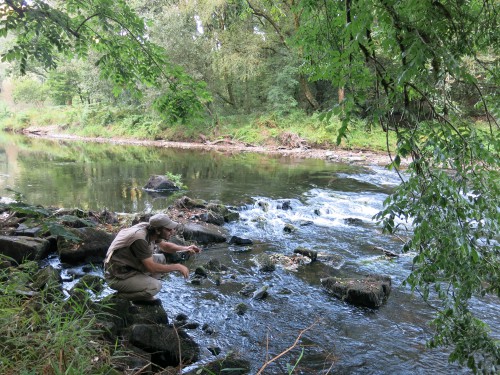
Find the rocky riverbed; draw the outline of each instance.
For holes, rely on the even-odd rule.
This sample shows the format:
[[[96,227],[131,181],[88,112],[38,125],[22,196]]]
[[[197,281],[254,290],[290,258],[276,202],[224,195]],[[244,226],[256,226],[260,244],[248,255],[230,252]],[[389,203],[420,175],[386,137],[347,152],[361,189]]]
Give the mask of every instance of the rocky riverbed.
[[[128,350],[128,355],[114,364],[117,371],[121,373],[140,371],[154,373],[161,369],[161,374],[178,373],[180,368],[191,365],[195,367],[188,373],[205,374],[218,373],[223,369],[232,368],[232,374],[249,374],[250,363],[242,354],[224,353],[222,347],[212,346],[203,348],[189,335],[191,329],[201,329],[207,336],[220,329],[204,322],[194,321],[182,313],[170,318],[160,302],[145,305],[116,298],[113,294],[102,295],[106,286],[103,278],[90,272],[100,265],[115,234],[120,228],[148,219],[147,215],[119,215],[109,211],[91,212],[78,209],[68,210],[11,203],[1,205],[0,228],[0,252],[4,255],[2,267],[15,270],[26,261],[39,262],[41,268],[33,277],[34,282],[26,286],[22,292],[27,304],[43,290],[49,288],[64,294],[66,299],[80,301],[92,300],[88,307],[96,311],[98,334],[112,345],[117,342]],[[213,203],[182,197],[164,211],[183,225],[174,241],[182,244],[195,243],[202,247],[219,246],[239,246],[246,251],[251,251],[253,241],[249,238],[230,237],[223,227],[224,223],[239,219],[237,212],[219,203]],[[339,276],[321,281],[326,292],[348,303],[376,309],[384,303],[389,296],[391,287],[390,278],[377,275],[343,278]],[[250,301],[268,298],[268,286],[239,281],[239,272],[235,264],[224,264],[218,259],[209,257],[204,263],[193,270],[189,282],[196,285],[239,286],[239,293]],[[310,249],[299,248],[292,255],[280,254],[263,254],[255,258],[255,271],[249,270],[244,272],[271,273],[279,267],[295,270],[317,262],[330,269],[334,276],[338,267],[331,259]],[[64,290],[64,280],[60,270],[45,261],[51,257],[56,257],[63,265],[81,265],[82,273],[70,274],[73,282],[70,290]],[[213,354],[214,361],[196,367],[202,350]],[[234,315],[244,316],[249,308],[247,303],[239,303],[234,309]],[[184,262],[184,258],[172,256],[169,262]]]

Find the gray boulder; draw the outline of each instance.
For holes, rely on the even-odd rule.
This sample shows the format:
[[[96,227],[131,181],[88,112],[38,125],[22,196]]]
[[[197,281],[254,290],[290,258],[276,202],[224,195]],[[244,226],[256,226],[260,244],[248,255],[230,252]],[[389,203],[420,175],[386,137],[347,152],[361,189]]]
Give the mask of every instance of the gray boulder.
[[[37,261],[45,258],[50,253],[50,245],[49,241],[45,239],[22,236],[0,236],[0,254],[4,255],[11,258],[19,264],[26,260],[35,260]]]
[[[235,211],[231,210],[226,206],[222,204],[216,203],[210,203],[206,206],[208,210],[221,215],[224,219],[225,222],[229,222],[238,220],[239,218],[239,213]]]
[[[78,280],[72,288],[72,290],[76,289],[89,290],[93,293],[100,293],[104,288],[104,279],[96,275],[86,274]]]
[[[139,324],[168,324],[168,318],[167,313],[161,303],[141,304],[132,302],[128,300],[123,299],[112,296],[105,305],[106,307],[104,311],[108,317],[112,317],[112,321],[117,325],[118,331],[130,325]]]
[[[96,225],[95,224],[94,222],[88,219],[82,218],[72,215],[64,215],[59,217],[61,224],[67,227],[76,228],[92,227]]]
[[[168,317],[164,308],[159,300],[147,303],[133,302],[113,296],[105,299],[105,303],[99,305],[99,310],[96,310],[98,320],[96,326],[101,328],[102,335],[112,343],[119,342],[126,343],[127,349],[133,351],[124,356],[117,362],[113,364],[115,368],[119,369],[132,367],[143,370],[137,363],[138,358],[143,358],[154,367],[165,368],[171,366],[179,366],[179,345],[181,350],[181,360],[185,363],[198,360],[199,348],[188,335],[179,329],[168,325]]]
[[[206,209],[207,207],[207,202],[201,199],[195,199],[185,196],[179,199],[175,202],[175,206],[180,209],[198,209],[196,208]]]
[[[57,244],[58,251],[61,262],[72,264],[78,264],[84,262],[101,262],[104,260],[107,250],[116,235],[94,228],[87,227],[85,228],[69,228],[68,231],[81,240],[77,243],[70,241],[62,236],[58,237]]]
[[[253,241],[250,239],[243,238],[236,236],[232,236],[229,241],[228,243],[230,244],[241,245],[245,246],[248,245],[253,245]]]
[[[227,238],[228,232],[224,228],[217,226],[213,224],[205,223],[186,223],[181,230],[184,239],[194,241],[201,244],[218,243],[225,242]]]
[[[347,278],[329,277],[321,280],[321,284],[329,293],[342,300],[354,305],[373,308],[379,308],[387,299],[391,290],[391,278],[387,276],[373,275],[359,278]]]
[[[135,324],[126,329],[126,335],[130,343],[150,353],[154,356],[153,362],[164,367],[171,366],[176,366],[180,363],[187,364],[195,362],[199,359],[200,351],[199,345],[191,339],[187,333],[180,329],[165,325],[153,324]]]
[[[23,223],[20,223],[18,227],[16,229],[13,234],[15,236],[38,237],[42,232],[42,230],[41,226],[28,227],[28,226]]]
[[[179,187],[165,176],[159,175],[154,175],[150,177],[148,181],[144,187],[145,190],[158,191],[175,191],[179,190]]]
[[[204,222],[205,222],[219,226],[221,226],[225,223],[225,219],[224,218],[221,214],[210,211],[205,212],[207,213],[203,213],[199,215],[200,220]]]
[[[33,281],[31,286],[34,290],[39,291],[45,288],[46,286],[60,288],[61,278],[59,271],[50,265],[40,270],[33,276]]]

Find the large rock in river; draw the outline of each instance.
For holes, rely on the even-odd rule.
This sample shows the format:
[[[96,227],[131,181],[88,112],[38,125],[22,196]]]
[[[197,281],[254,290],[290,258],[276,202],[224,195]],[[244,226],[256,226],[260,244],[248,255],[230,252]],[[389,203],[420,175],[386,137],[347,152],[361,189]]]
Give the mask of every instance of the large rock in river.
[[[0,236],[0,254],[10,257],[19,264],[26,260],[40,260],[46,257],[50,251],[50,245],[49,241],[45,239],[22,236]]]
[[[175,191],[179,190],[179,188],[174,182],[170,180],[165,176],[158,175],[154,175],[150,177],[148,181],[144,187],[145,190],[160,191]]]
[[[183,239],[194,241],[201,244],[220,243],[226,241],[228,233],[224,228],[212,224],[206,223],[187,223],[181,228]]]
[[[72,234],[80,239],[80,242],[76,243],[61,237],[58,238],[57,244],[60,261],[71,264],[76,264],[84,262],[102,262],[104,259],[108,248],[116,235],[94,228],[85,227],[87,228],[72,228],[68,229]]]
[[[375,308],[380,307],[387,299],[391,290],[391,278],[387,276],[373,275],[362,277],[363,278],[347,278],[329,277],[321,280],[321,283],[328,292],[336,297],[354,305]]]

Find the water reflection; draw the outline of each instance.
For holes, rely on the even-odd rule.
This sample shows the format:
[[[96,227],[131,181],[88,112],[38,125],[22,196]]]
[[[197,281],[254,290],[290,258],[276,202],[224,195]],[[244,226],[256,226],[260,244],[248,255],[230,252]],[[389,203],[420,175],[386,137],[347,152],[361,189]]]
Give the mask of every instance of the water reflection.
[[[85,209],[100,210],[105,208],[120,212],[136,212],[162,208],[169,205],[181,194],[208,200],[218,200],[228,204],[237,205],[247,202],[253,196],[259,194],[274,198],[282,196],[299,197],[302,192],[310,187],[327,185],[335,172],[346,172],[346,166],[311,159],[299,161],[287,158],[245,153],[227,155],[217,152],[206,152],[137,146],[130,146],[34,139],[8,134],[0,134],[0,190],[2,195],[12,195],[6,187],[22,194],[27,202],[68,207],[78,206]],[[142,189],[151,175],[162,175],[168,172],[180,175],[188,190],[175,195],[157,196],[149,194]]]

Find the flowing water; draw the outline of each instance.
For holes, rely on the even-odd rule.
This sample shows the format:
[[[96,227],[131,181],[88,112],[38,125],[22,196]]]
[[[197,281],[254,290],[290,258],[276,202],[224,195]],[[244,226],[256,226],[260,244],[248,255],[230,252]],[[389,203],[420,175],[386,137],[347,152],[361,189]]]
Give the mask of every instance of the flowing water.
[[[43,205],[134,213],[154,211],[165,208],[181,195],[216,201],[235,207],[240,212],[240,220],[226,225],[227,233],[255,241],[252,247],[228,245],[208,248],[185,263],[192,270],[215,258],[228,267],[220,282],[211,276],[200,285],[195,285],[175,274],[167,275],[160,297],[171,319],[181,312],[201,326],[188,332],[203,348],[200,364],[214,360],[213,350],[221,350],[221,356],[234,352],[251,361],[253,374],[268,360],[292,346],[302,331],[301,339],[296,347],[266,368],[264,374],[283,374],[298,361],[296,374],[459,374],[468,372],[448,362],[446,350],[428,350],[425,345],[431,334],[428,324],[434,310],[401,284],[411,269],[411,254],[387,259],[379,248],[399,253],[402,245],[399,239],[383,234],[371,217],[382,208],[383,201],[399,182],[398,176],[380,167],[349,165],[313,159],[302,160],[264,155],[193,151],[32,139],[4,134],[0,137],[0,194],[5,197],[22,196],[24,201]],[[320,284],[320,279],[331,275],[350,276],[371,273],[391,275],[393,288],[387,303],[377,310],[351,306],[325,293]],[[278,266],[274,272],[261,272],[257,263],[260,254],[292,254],[297,247],[312,249],[320,254],[320,261],[291,268]],[[187,190],[169,196],[153,196],[142,189],[150,176],[168,172],[181,175]],[[488,321],[498,337],[500,306],[496,298],[473,302],[481,317]],[[239,293],[247,283],[259,288],[268,285],[269,297],[260,301]],[[235,306],[245,303],[249,310],[243,315],[236,314]],[[72,271],[59,264],[63,274]],[[289,232],[283,230],[288,224],[295,229]],[[204,324],[214,331],[201,329]]]

